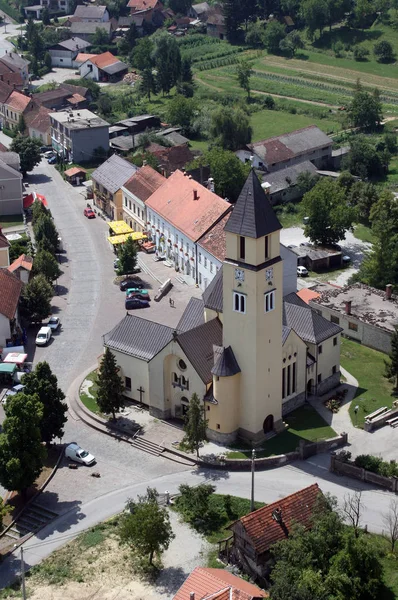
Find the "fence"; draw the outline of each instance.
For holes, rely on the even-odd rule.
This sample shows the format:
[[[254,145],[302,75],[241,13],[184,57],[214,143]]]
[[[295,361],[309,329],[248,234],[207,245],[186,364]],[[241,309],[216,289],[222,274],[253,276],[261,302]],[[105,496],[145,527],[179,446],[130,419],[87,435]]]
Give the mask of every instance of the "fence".
[[[330,471],[332,472],[341,474],[385,488],[395,493],[398,493],[398,478],[394,477],[386,477],[356,466],[352,461],[344,461],[339,459],[335,452],[331,454]]]

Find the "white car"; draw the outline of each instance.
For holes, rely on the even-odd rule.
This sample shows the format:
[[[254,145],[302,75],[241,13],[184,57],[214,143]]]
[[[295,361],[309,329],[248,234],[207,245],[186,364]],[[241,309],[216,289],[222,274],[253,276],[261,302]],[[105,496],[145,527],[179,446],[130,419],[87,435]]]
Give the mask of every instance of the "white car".
[[[308,276],[308,270],[303,266],[298,266],[297,269],[297,275],[303,277]]]
[[[57,317],[51,317],[48,322],[47,325],[52,331],[55,331],[60,327],[61,323],[59,318]]]
[[[53,150],[50,150],[45,152],[44,151],[44,155],[43,153],[44,158],[48,159],[54,156],[55,156],[55,152]]]
[[[65,450],[65,456],[70,459],[76,462],[89,466],[95,463],[96,461],[95,457],[75,443],[70,443]]]
[[[41,346],[47,345],[52,336],[52,329],[48,326],[43,326],[45,327],[41,327],[36,337],[35,344]]]
[[[5,405],[9,397],[13,396],[20,392],[24,389],[25,386],[21,384],[18,384],[6,391],[1,401],[3,405]]]

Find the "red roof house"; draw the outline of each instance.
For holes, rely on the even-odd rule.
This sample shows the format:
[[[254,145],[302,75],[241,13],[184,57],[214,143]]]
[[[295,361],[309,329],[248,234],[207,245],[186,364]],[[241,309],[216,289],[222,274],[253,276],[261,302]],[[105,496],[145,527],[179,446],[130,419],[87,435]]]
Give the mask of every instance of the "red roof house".
[[[172,600],[191,600],[191,594],[195,594],[195,600],[205,600],[210,598],[220,600],[253,600],[268,597],[268,593],[258,587],[223,569],[197,567],[187,578]]]
[[[33,257],[23,254],[15,260],[11,264],[8,268],[8,270],[20,279],[24,283],[28,283],[30,274],[32,270],[33,266]]]
[[[124,186],[125,188],[144,203],[166,180],[161,174],[156,171],[149,165],[145,165],[136,172],[127,182]]]

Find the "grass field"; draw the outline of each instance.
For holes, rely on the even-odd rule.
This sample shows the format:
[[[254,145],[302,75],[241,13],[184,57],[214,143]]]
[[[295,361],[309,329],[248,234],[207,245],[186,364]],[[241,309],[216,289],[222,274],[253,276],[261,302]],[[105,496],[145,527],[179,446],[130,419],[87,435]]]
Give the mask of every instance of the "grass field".
[[[354,234],[357,239],[359,239],[364,242],[374,243],[375,239],[375,238],[372,232],[371,228],[359,223],[354,225]]]
[[[318,120],[306,115],[294,114],[285,111],[263,110],[251,114],[250,123],[253,129],[253,141],[255,142],[269,137],[276,136],[289,132],[295,129],[303,128],[311,125],[316,124],[325,132],[338,131],[339,125],[334,121],[326,119],[320,119]]]
[[[16,226],[23,224],[23,216],[21,215],[2,215],[4,216],[0,216],[0,228],[4,228]]]
[[[365,416],[379,408],[384,406],[391,407],[394,398],[393,393],[393,386],[388,379],[384,377],[386,355],[382,353],[347,339],[342,339],[341,350],[341,365],[352,375],[358,380],[359,386],[355,398],[350,407],[350,416],[354,424],[363,427]],[[354,409],[357,404],[359,407],[356,423]]]

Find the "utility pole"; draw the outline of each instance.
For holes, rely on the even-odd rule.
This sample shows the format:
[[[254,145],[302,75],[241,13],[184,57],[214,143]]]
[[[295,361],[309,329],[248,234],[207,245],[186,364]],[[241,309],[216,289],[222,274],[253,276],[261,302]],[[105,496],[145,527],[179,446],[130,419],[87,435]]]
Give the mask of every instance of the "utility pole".
[[[251,511],[252,513],[255,509],[254,504],[254,485],[255,465],[256,453],[254,449],[252,450],[251,465]]]

